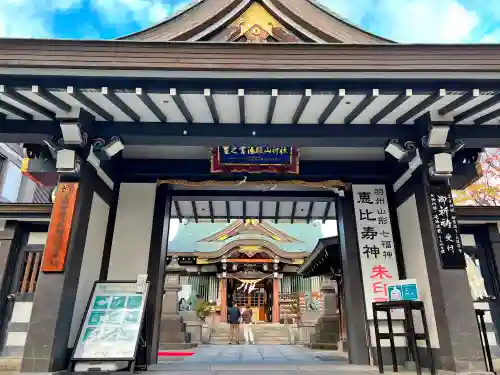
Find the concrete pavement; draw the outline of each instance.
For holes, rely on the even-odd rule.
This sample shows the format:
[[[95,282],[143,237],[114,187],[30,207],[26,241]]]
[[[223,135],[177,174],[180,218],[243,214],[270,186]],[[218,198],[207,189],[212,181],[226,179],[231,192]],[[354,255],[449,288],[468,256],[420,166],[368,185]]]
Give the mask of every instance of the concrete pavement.
[[[345,353],[314,351],[300,346],[280,345],[204,345],[197,348],[194,355],[180,360],[176,358],[168,361],[164,356],[159,364],[151,366],[147,372],[164,373],[170,375],[256,375],[256,372],[273,375],[330,375],[334,372],[339,373],[345,373],[349,375],[375,375],[379,373],[377,367],[349,365]],[[406,372],[399,372],[398,375],[404,375]]]

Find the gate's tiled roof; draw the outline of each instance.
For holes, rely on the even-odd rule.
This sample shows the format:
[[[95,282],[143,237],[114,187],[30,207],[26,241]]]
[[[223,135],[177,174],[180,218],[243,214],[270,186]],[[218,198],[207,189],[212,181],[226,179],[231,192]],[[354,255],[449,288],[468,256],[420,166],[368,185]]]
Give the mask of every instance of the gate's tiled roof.
[[[296,242],[291,242],[277,241],[267,236],[255,233],[244,233],[231,237],[224,241],[205,242],[200,240],[224,229],[231,224],[224,222],[217,222],[213,223],[209,222],[197,223],[190,221],[184,223],[180,223],[177,233],[173,240],[169,242],[168,249],[169,252],[182,253],[202,252],[207,253],[216,251],[233,241],[244,240],[266,241],[271,243],[285,252],[295,253],[300,252],[311,252],[314,248],[318,240],[322,237],[321,224],[317,222],[305,223],[277,223],[267,221],[268,225],[296,239]]]
[[[308,41],[324,43],[371,44],[384,44],[393,42],[370,33],[348,22],[313,0],[258,0],[262,5],[277,19],[293,33],[303,35]],[[167,19],[151,27],[121,38],[128,40],[161,41],[199,41],[202,37],[206,37],[206,29],[214,31],[226,26],[243,13],[254,0],[196,0],[191,4]]]

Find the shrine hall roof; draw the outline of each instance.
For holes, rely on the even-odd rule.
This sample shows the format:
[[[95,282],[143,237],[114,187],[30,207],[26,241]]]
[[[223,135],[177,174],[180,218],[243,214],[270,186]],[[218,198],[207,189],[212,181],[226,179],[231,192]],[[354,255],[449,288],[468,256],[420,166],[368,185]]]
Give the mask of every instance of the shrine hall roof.
[[[208,253],[217,251],[232,242],[242,240],[267,241],[285,252],[293,253],[310,252],[314,249],[318,240],[323,237],[320,223],[315,222],[307,223],[275,223],[270,221],[266,221],[268,225],[292,237],[297,240],[292,242],[278,241],[262,234],[252,233],[244,233],[230,237],[223,241],[206,242],[201,240],[223,230],[232,224],[234,220],[230,223],[224,222],[217,222],[213,223],[209,222],[197,223],[189,221],[180,224],[176,235],[173,240],[168,243],[168,252],[181,253],[199,252]]]
[[[306,42],[323,43],[378,44],[385,44],[393,42],[365,31],[350,23],[313,0],[196,0],[169,18],[153,26],[119,39],[128,40],[161,41],[193,41],[221,40],[221,29],[226,29],[254,3],[261,5],[279,23]]]

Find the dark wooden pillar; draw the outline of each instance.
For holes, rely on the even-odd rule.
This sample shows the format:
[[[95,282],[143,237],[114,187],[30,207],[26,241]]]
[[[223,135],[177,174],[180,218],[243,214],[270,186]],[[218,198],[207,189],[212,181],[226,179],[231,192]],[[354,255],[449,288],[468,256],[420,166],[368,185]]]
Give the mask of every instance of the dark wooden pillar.
[[[97,176],[95,169],[90,164],[83,164],[80,181],[72,183],[65,188],[59,186],[52,214],[42,265],[42,270],[39,276],[21,367],[21,372],[53,372],[65,370],[69,362],[68,344],[85,244],[94,191],[97,185],[103,183]]]
[[[227,278],[223,276],[220,280],[220,299],[221,307],[220,305],[221,313],[221,317],[220,321],[224,323],[227,322],[228,307],[227,304]]]
[[[279,287],[279,280],[281,280],[277,277],[273,277],[273,295],[272,299],[273,303],[272,310],[272,322],[275,323],[279,323],[280,321],[279,300],[279,296],[280,292]]]
[[[171,206],[172,198],[167,184],[158,185],[156,194],[151,235],[150,249],[148,265],[148,278],[150,283],[150,287],[148,296],[146,314],[146,325],[147,343],[149,363],[152,364],[157,363],[158,357],[162,305],[163,296],[166,261],[167,256]]]
[[[407,198],[397,200],[402,204],[414,195],[421,235],[430,291],[435,316],[429,316],[427,320],[435,319],[439,344],[439,356],[436,361],[442,369],[457,372],[485,372],[485,367],[469,283],[465,269],[444,269],[441,264],[440,255],[436,234],[432,218],[430,192],[431,183],[428,178],[426,171],[417,171],[398,194],[404,194]]]
[[[344,197],[337,196],[336,206],[338,229],[338,233],[342,259],[342,280],[345,298],[344,303],[344,315],[347,328],[347,341],[349,360],[350,363],[360,365],[369,365],[370,361],[366,315],[364,303],[364,293],[357,239],[356,224],[355,220],[353,196],[351,191],[346,191]]]

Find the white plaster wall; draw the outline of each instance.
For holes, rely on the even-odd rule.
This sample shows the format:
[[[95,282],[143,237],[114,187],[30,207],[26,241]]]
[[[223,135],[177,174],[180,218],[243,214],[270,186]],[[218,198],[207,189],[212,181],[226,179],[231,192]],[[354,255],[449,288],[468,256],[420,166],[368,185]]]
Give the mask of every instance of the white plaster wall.
[[[476,245],[475,238],[473,234],[461,234],[461,237],[462,245],[468,247],[476,247]]]
[[[36,183],[30,179],[25,176],[23,176],[21,180],[21,183],[19,189],[17,200],[18,203],[33,203],[33,199],[35,191],[37,187]]]
[[[6,339],[5,346],[12,347],[21,347],[25,346],[27,336],[27,332],[19,332],[11,331],[10,333],[9,331]]]
[[[83,318],[83,316],[94,282],[99,279],[102,261],[106,233],[109,214],[109,206],[98,194],[94,192],[88,225],[85,245],[77,291],[75,304],[72,321],[70,334],[68,342],[68,348],[73,347],[80,324]]]
[[[439,342],[431,293],[421,233],[421,229],[419,221],[415,196],[414,195],[397,208],[398,220],[399,224],[406,275],[408,279],[416,279],[420,294],[425,307],[427,321],[431,345],[434,348],[439,348]],[[421,323],[420,314],[415,314],[414,318],[417,332],[423,332]],[[425,342],[418,342],[419,346],[425,346]]]
[[[11,202],[12,203],[17,201],[19,191],[21,182],[23,176],[19,167],[10,161],[6,161],[3,173],[3,182],[1,190],[1,197],[3,201]]]
[[[30,321],[33,303],[31,302],[15,302],[10,322],[23,323],[29,323]]]
[[[29,323],[30,321],[33,303],[31,302],[15,302],[11,318],[10,323]],[[16,331],[8,330],[6,339],[5,346],[14,347],[23,347],[25,344],[27,335],[27,331]]]
[[[44,245],[46,244],[47,236],[47,232],[30,232],[29,234],[28,241],[28,245]]]
[[[488,341],[490,347],[497,347],[497,335],[491,313],[490,308],[490,304],[487,302],[474,302],[474,309],[480,309],[485,311],[484,320],[486,324]],[[463,246],[472,247],[476,247],[475,235],[471,234],[461,234],[461,239]],[[497,357],[495,349],[492,353],[493,357]],[[479,323],[479,317],[478,320]]]
[[[156,194],[156,183],[122,183],[120,187],[118,203],[108,275],[108,280],[135,280],[138,274],[146,274],[148,264],[154,209]]]

